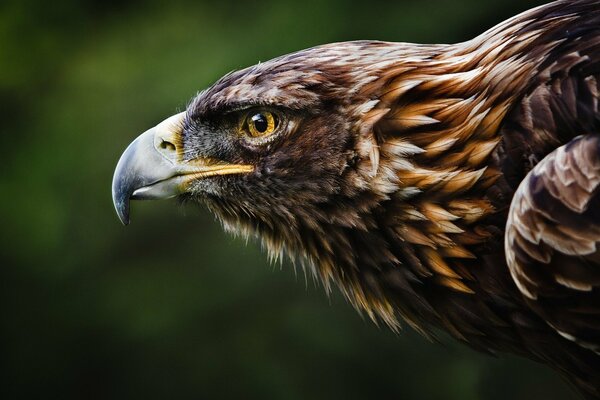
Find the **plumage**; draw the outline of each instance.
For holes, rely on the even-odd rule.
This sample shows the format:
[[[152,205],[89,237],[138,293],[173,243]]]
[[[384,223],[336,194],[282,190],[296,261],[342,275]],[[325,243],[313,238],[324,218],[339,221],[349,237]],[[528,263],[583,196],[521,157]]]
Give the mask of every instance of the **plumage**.
[[[439,327],[473,348],[492,353],[506,351],[543,362],[560,371],[586,396],[600,399],[600,109],[600,6],[596,0],[559,0],[509,19],[472,40],[453,45],[425,45],[363,41],[329,44],[287,55],[225,76],[193,99],[174,125],[160,125],[142,136],[125,153],[114,176],[113,194],[120,217],[127,220],[129,198],[155,198],[173,196],[203,203],[216,214],[228,231],[260,239],[274,260],[286,255],[302,263],[328,290],[334,283],[357,309],[397,330],[403,320],[426,336]],[[249,115],[275,115],[279,125],[274,132],[252,138],[243,131]],[[143,160],[138,153],[156,151]],[[148,163],[161,166],[149,173]]]

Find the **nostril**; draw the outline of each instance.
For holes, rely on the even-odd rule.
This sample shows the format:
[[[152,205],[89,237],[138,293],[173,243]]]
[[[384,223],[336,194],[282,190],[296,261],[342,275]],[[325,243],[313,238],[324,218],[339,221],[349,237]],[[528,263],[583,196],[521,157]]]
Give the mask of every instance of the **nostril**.
[[[174,144],[168,141],[162,140],[159,146],[162,150],[164,150],[168,152],[175,152],[176,150],[176,148]]]

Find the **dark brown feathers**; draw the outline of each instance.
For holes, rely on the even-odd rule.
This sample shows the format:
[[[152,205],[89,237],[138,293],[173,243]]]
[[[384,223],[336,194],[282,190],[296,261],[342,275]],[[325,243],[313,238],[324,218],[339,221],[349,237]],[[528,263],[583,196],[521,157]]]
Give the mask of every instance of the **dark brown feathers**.
[[[600,294],[597,289],[600,285],[599,251],[596,246],[600,241],[600,198],[599,194],[600,178],[600,136],[586,135],[577,138],[546,156],[524,179],[514,197],[507,225],[506,250],[509,269],[520,290],[527,298],[534,309],[542,314],[545,320],[562,335],[596,352],[600,352]]]
[[[438,326],[469,345],[485,352],[507,351],[544,362],[561,371],[590,398],[600,397],[600,232],[600,109],[600,4],[593,0],[558,1],[519,15],[469,41],[453,45],[419,45],[367,41],[331,44],[288,55],[227,75],[191,101],[182,135],[185,161],[206,157],[255,166],[252,174],[194,183],[186,196],[205,202],[232,232],[260,238],[274,259],[285,254],[300,262],[328,288],[334,283],[357,309],[397,330],[402,319],[425,335]],[[214,130],[229,116],[254,107],[269,107],[286,119],[286,131],[260,144],[241,144],[237,136]]]

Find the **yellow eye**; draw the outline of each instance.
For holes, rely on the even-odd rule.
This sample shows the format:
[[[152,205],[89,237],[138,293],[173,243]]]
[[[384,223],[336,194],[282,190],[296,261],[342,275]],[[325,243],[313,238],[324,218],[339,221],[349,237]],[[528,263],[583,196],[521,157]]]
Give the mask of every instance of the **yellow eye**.
[[[245,120],[244,125],[249,135],[253,137],[259,137],[268,135],[272,133],[277,129],[278,125],[278,120],[276,116],[272,113],[267,111],[263,111],[259,112],[253,112],[248,115]]]

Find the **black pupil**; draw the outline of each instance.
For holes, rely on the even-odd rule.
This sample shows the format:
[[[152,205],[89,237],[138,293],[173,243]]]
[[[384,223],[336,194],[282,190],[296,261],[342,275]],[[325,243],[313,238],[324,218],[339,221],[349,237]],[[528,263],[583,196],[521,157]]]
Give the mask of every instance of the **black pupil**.
[[[258,132],[263,133],[267,131],[268,127],[268,121],[267,119],[264,115],[259,113],[252,116],[251,120],[254,125],[255,128]]]

